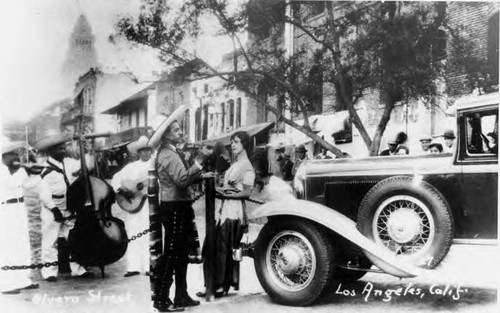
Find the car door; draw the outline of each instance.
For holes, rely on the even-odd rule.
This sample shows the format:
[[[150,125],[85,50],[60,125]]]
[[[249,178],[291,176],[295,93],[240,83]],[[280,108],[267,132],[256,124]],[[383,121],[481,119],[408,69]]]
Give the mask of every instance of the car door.
[[[496,137],[498,133],[498,105],[488,105],[483,107],[460,111],[458,117],[459,136],[457,161],[461,167],[460,191],[463,200],[462,209],[463,214],[457,222],[458,238],[477,239],[497,239],[498,209],[498,153],[491,142],[487,139],[488,135]]]

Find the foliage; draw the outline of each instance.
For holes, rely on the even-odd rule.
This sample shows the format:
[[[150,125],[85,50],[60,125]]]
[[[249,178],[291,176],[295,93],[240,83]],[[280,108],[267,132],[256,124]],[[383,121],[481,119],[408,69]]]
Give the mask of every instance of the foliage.
[[[431,99],[437,94],[436,81],[446,74],[446,44],[443,31],[448,28],[446,14],[446,2],[290,2],[279,0],[250,0],[244,3],[224,0],[188,0],[181,3],[172,3],[164,0],[156,1],[143,0],[142,12],[136,17],[123,17],[117,24],[118,33],[135,43],[146,45],[159,49],[162,61],[173,67],[186,65],[194,61],[198,64],[203,64],[196,73],[198,78],[218,76],[224,79],[229,87],[243,90],[258,103],[272,112],[282,121],[303,132],[341,158],[341,151],[312,132],[309,122],[309,115],[316,112],[322,93],[324,83],[333,84],[337,98],[336,109],[348,109],[351,120],[358,129],[371,154],[377,154],[382,136],[396,102],[416,98]],[[219,36],[226,36],[232,41],[235,53],[231,69],[216,69],[200,58],[193,47],[199,37],[204,35],[204,24],[208,21],[217,27]],[[380,90],[383,112],[374,135],[370,136],[357,113],[355,105],[359,99],[373,90]],[[307,44],[294,46],[293,54],[285,49],[283,32],[286,24],[292,25],[298,33],[307,38]],[[300,114],[304,121],[302,126],[284,114],[284,110],[291,110],[293,115]],[[280,105],[273,105],[265,100],[269,97],[277,97]],[[242,37],[248,30],[250,44],[244,45]],[[458,46],[465,52],[462,38],[456,37]]]

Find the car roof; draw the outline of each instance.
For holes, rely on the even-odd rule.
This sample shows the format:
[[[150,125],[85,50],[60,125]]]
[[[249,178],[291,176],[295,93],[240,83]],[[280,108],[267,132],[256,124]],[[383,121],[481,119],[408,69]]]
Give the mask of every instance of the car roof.
[[[478,96],[472,95],[465,96],[460,98],[455,102],[456,108],[458,110],[466,109],[471,108],[485,106],[499,103],[500,94],[498,91],[493,93]]]

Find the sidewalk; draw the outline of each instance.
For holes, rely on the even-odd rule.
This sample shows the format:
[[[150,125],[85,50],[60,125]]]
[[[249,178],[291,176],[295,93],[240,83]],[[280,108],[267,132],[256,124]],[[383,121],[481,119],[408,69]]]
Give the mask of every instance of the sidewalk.
[[[412,284],[420,288],[428,289],[434,285],[444,290],[448,286],[455,287],[459,285],[468,289],[460,303],[447,302],[437,297],[422,300],[401,298],[392,305],[381,300],[365,302],[360,295],[356,298],[340,296],[334,292],[322,302],[307,308],[281,306],[271,301],[260,285],[256,276],[252,259],[244,258],[241,264],[241,282],[239,291],[230,290],[229,296],[208,303],[203,299],[199,299],[202,305],[186,310],[194,312],[231,312],[236,310],[241,313],[253,311],[266,312],[308,312],[312,311],[324,313],[347,308],[346,312],[359,312],[359,305],[365,305],[361,308],[375,312],[392,313],[408,312],[423,307],[429,310],[441,306],[446,310],[459,309],[477,311],[487,310],[497,312],[494,303],[500,284],[496,269],[500,261],[498,247],[487,246],[453,245],[445,260],[435,269],[415,278],[400,280],[389,275],[368,273],[361,281],[350,285],[359,292],[369,283],[384,289],[392,289],[398,286]],[[44,313],[102,313],[151,312],[149,277],[143,275],[124,278],[125,266],[125,258],[106,267],[106,278],[100,278],[100,271],[96,268],[89,269],[96,275],[90,279],[76,279],[66,276],[60,276],[58,282],[50,283],[34,278],[40,285],[40,289],[23,291],[18,295],[0,295],[0,312],[5,313],[39,312]],[[195,292],[204,290],[202,265],[189,265],[187,278],[190,295],[195,298]],[[201,242],[205,236],[204,209],[204,198],[194,205]],[[249,233],[250,241],[256,237],[262,225],[251,224]],[[114,207],[114,215],[122,218],[125,213]],[[172,287],[171,294],[175,293]]]
[[[146,312],[151,311],[149,276],[142,275],[124,278],[126,260],[123,258],[117,262],[105,268],[106,277],[102,279],[98,268],[88,269],[95,274],[95,278],[82,279],[72,278],[68,275],[60,275],[57,282],[49,283],[41,280],[39,270],[33,270],[34,281],[40,283],[40,288],[35,290],[26,290],[17,295],[0,295],[0,309],[1,313],[43,312],[101,313],[114,312]],[[256,277],[252,258],[244,258],[241,264],[241,282],[239,291],[230,291],[229,298],[217,299],[214,303],[233,302],[236,296],[259,294],[264,292]],[[188,266],[188,278],[189,294],[195,299],[195,292],[204,290],[204,286],[202,265],[192,265]],[[33,206],[30,211],[30,219],[32,240],[34,244],[34,262],[40,262],[40,251],[39,208]],[[205,236],[205,226],[204,197],[194,204],[195,213],[201,243]],[[250,239],[255,238],[260,228],[259,224],[250,226]],[[125,213],[114,205],[113,210],[114,216],[124,219]],[[189,309],[191,310],[205,310],[201,307],[207,305],[204,299],[199,299],[203,304],[199,307]],[[174,295],[174,285],[170,294]],[[129,238],[135,234],[128,234]]]

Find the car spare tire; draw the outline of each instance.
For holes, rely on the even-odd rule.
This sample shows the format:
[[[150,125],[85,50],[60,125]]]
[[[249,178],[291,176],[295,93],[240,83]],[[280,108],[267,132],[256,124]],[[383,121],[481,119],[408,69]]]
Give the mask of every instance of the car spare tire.
[[[453,238],[453,218],[448,204],[440,192],[427,182],[415,178],[403,176],[396,176],[384,180],[373,186],[364,197],[360,205],[357,218],[357,227],[363,234],[388,250],[416,265],[426,268],[433,268],[439,264],[448,252]]]

